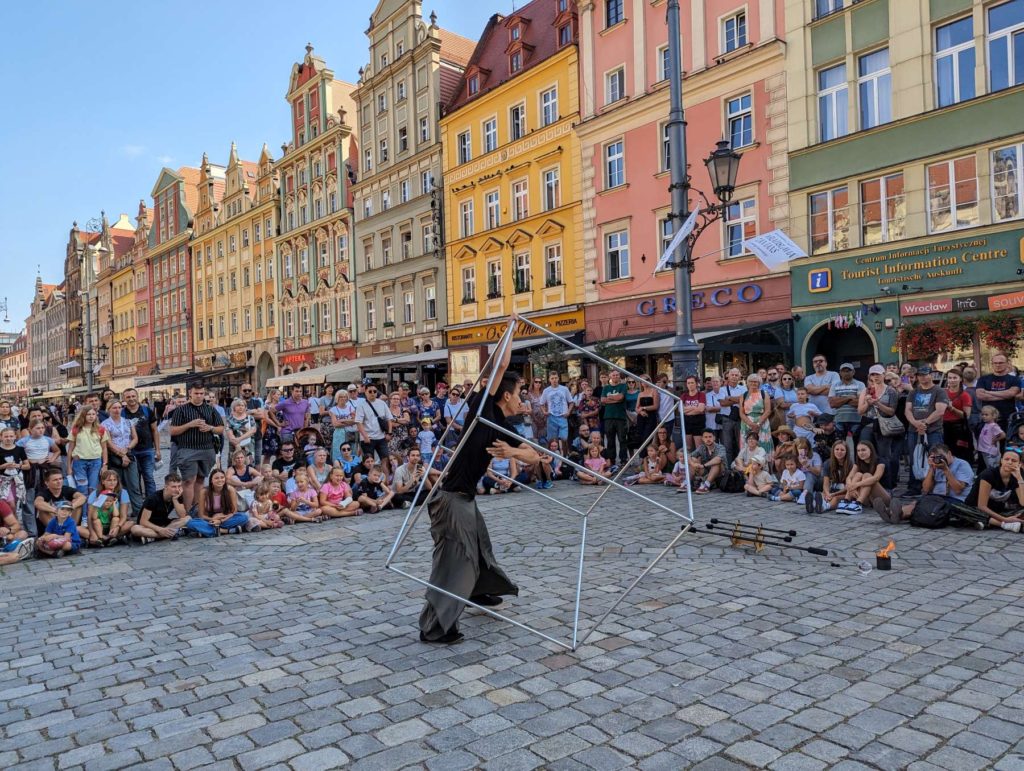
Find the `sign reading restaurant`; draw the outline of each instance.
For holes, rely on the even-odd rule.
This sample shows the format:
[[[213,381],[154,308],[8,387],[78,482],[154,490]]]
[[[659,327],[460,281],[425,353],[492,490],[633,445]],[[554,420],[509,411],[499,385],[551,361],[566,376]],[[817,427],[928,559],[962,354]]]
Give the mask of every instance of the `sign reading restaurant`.
[[[481,345],[495,342],[501,338],[507,327],[507,319],[492,323],[457,329],[449,329],[446,334],[448,347],[464,345]],[[567,336],[584,329],[584,315],[582,310],[529,317],[531,321],[561,336]],[[535,328],[520,322],[515,333],[518,338],[536,337],[542,335]]]

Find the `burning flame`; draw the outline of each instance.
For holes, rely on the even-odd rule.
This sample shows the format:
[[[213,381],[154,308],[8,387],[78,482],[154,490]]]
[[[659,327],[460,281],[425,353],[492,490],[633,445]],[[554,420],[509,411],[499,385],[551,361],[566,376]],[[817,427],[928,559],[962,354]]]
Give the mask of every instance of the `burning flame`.
[[[890,556],[890,552],[894,550],[896,545],[894,541],[890,539],[890,540],[885,548],[878,551],[877,554],[878,557],[887,558]]]

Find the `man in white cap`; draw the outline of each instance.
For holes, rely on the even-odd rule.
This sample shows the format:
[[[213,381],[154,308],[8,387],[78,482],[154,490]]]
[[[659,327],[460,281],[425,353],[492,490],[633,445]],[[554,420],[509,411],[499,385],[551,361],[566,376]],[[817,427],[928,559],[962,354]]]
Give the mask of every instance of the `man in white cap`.
[[[829,406],[834,415],[840,437],[845,437],[851,433],[854,441],[858,441],[860,430],[860,416],[858,409],[860,395],[865,389],[864,383],[854,378],[855,368],[852,363],[845,362],[840,365],[839,382],[834,382],[830,387],[828,398]]]

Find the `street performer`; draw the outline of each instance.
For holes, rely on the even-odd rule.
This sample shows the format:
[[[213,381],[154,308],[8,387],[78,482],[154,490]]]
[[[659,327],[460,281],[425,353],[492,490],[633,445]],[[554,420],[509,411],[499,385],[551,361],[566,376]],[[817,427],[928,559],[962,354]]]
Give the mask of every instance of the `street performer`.
[[[507,417],[518,414],[521,407],[517,374],[505,374],[512,354],[510,344],[488,374],[487,387],[489,395],[480,416],[507,430],[507,435],[477,420],[462,441],[464,445],[448,467],[440,489],[428,505],[434,549],[430,583],[480,606],[495,607],[502,605],[501,595],[518,595],[518,588],[497,564],[486,525],[475,501],[477,484],[486,471],[491,457],[516,460],[527,465],[536,463],[540,456],[535,450],[522,444],[507,421]],[[463,640],[456,623],[465,606],[463,602],[428,587],[424,607],[419,620],[421,642],[452,644]],[[477,390],[468,402],[467,422],[472,422],[484,393]],[[515,325],[519,319],[514,314],[507,323]]]

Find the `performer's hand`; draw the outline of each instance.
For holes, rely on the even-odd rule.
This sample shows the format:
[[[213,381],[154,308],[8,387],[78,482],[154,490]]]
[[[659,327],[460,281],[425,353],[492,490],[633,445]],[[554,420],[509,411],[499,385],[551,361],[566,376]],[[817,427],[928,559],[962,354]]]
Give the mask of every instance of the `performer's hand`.
[[[515,449],[506,442],[497,439],[491,446],[487,448],[487,452],[493,457],[503,459],[509,459],[514,457],[515,453]]]

